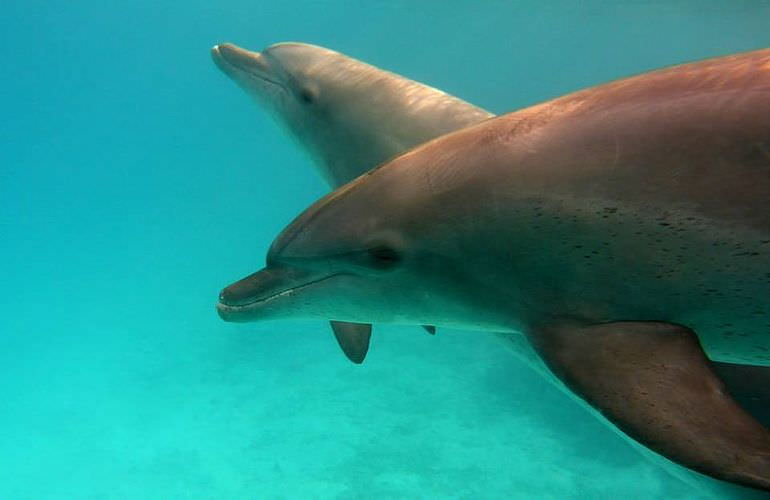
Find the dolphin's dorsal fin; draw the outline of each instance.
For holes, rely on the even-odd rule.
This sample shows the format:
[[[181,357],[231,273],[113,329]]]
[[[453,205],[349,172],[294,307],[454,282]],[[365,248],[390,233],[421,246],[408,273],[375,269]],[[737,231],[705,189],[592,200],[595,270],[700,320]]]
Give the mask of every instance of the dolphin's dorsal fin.
[[[720,479],[770,491],[770,432],[740,407],[728,393],[702,349],[695,333],[683,326],[659,322],[617,322],[589,326],[561,325],[536,329],[528,333],[528,337],[551,370],[570,388],[603,414],[624,432],[658,453],[679,464]]]
[[[347,357],[353,362],[360,365],[364,360],[368,350],[370,341],[372,326],[371,324],[354,323],[334,321],[330,321],[334,334],[340,346]]]
[[[434,335],[436,334],[436,327],[432,325],[423,325],[423,327],[429,334]]]

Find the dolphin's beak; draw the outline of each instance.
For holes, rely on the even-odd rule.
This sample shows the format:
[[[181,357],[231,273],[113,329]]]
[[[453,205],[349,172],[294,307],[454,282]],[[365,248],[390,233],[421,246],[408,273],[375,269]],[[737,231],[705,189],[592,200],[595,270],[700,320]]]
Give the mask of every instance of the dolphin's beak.
[[[245,322],[266,319],[271,316],[278,303],[283,302],[275,299],[284,298],[289,299],[298,291],[331,278],[336,275],[322,274],[316,271],[286,266],[269,266],[228,286],[221,291],[217,308],[218,313],[223,320],[234,322]]]
[[[211,54],[214,61],[219,67],[225,71],[232,67],[245,71],[256,71],[265,72],[267,68],[262,56],[259,52],[254,52],[246,50],[229,43],[215,45],[211,50]]]
[[[273,84],[282,87],[282,85],[271,73],[269,65],[264,55],[258,52],[249,51],[229,43],[212,46],[211,55],[213,60],[220,70],[242,85],[252,85],[255,78],[261,82]]]

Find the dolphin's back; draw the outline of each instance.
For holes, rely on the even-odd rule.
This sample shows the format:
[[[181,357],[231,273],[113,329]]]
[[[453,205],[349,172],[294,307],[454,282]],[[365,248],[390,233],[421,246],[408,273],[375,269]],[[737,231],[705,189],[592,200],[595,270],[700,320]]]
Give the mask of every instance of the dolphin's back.
[[[505,168],[516,170],[514,185],[519,187],[529,182],[536,188],[558,190],[564,186],[572,195],[622,200],[627,203],[685,208],[726,225],[770,233],[770,211],[757,209],[770,199],[770,49],[676,66],[577,92],[559,99],[508,114],[480,125],[490,132],[486,134],[506,150],[509,161]]]
[[[681,98],[712,93],[717,94],[733,91],[741,92],[770,90],[770,48],[674,66],[615,81],[598,87],[576,92],[559,100],[583,100],[592,105],[610,107],[637,102],[646,103],[659,98],[666,100],[677,97]]]
[[[315,144],[313,159],[321,174],[333,188],[339,187],[409,149],[439,137],[477,124],[493,117],[492,113],[430,86],[368,65],[367,72],[360,77],[377,89],[377,95],[367,102],[365,115],[352,118],[335,123],[336,128],[331,128],[333,136]]]

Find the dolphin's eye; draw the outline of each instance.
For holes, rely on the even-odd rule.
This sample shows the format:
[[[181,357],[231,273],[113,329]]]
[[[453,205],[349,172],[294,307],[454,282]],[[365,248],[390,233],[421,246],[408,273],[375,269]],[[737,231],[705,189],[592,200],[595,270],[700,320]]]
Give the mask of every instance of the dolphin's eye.
[[[399,264],[403,257],[393,248],[383,245],[378,245],[367,250],[370,265],[374,268],[382,270],[390,269]]]
[[[315,96],[313,92],[309,89],[302,89],[299,94],[301,101],[307,104],[310,104],[314,102],[315,98]]]

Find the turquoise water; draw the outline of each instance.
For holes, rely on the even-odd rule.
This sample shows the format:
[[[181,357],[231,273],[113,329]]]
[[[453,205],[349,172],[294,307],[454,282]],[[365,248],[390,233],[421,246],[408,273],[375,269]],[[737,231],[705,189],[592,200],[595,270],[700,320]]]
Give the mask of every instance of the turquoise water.
[[[770,4],[762,2],[566,2],[318,2],[128,2],[4,0],[0,20],[3,78],[0,84],[0,278],[4,291],[0,308],[0,498],[612,498],[696,498],[692,488],[647,461],[578,406],[524,368],[488,334],[443,330],[433,339],[416,328],[380,327],[365,365],[353,367],[338,350],[325,324],[289,322],[237,325],[220,322],[213,308],[220,287],[260,267],[271,240],[288,221],[327,190],[297,147],[210,62],[208,47],[226,40],[256,50],[278,41],[295,40],[323,45],[443,89],[498,114],[589,85],[673,63],[770,46]]]

